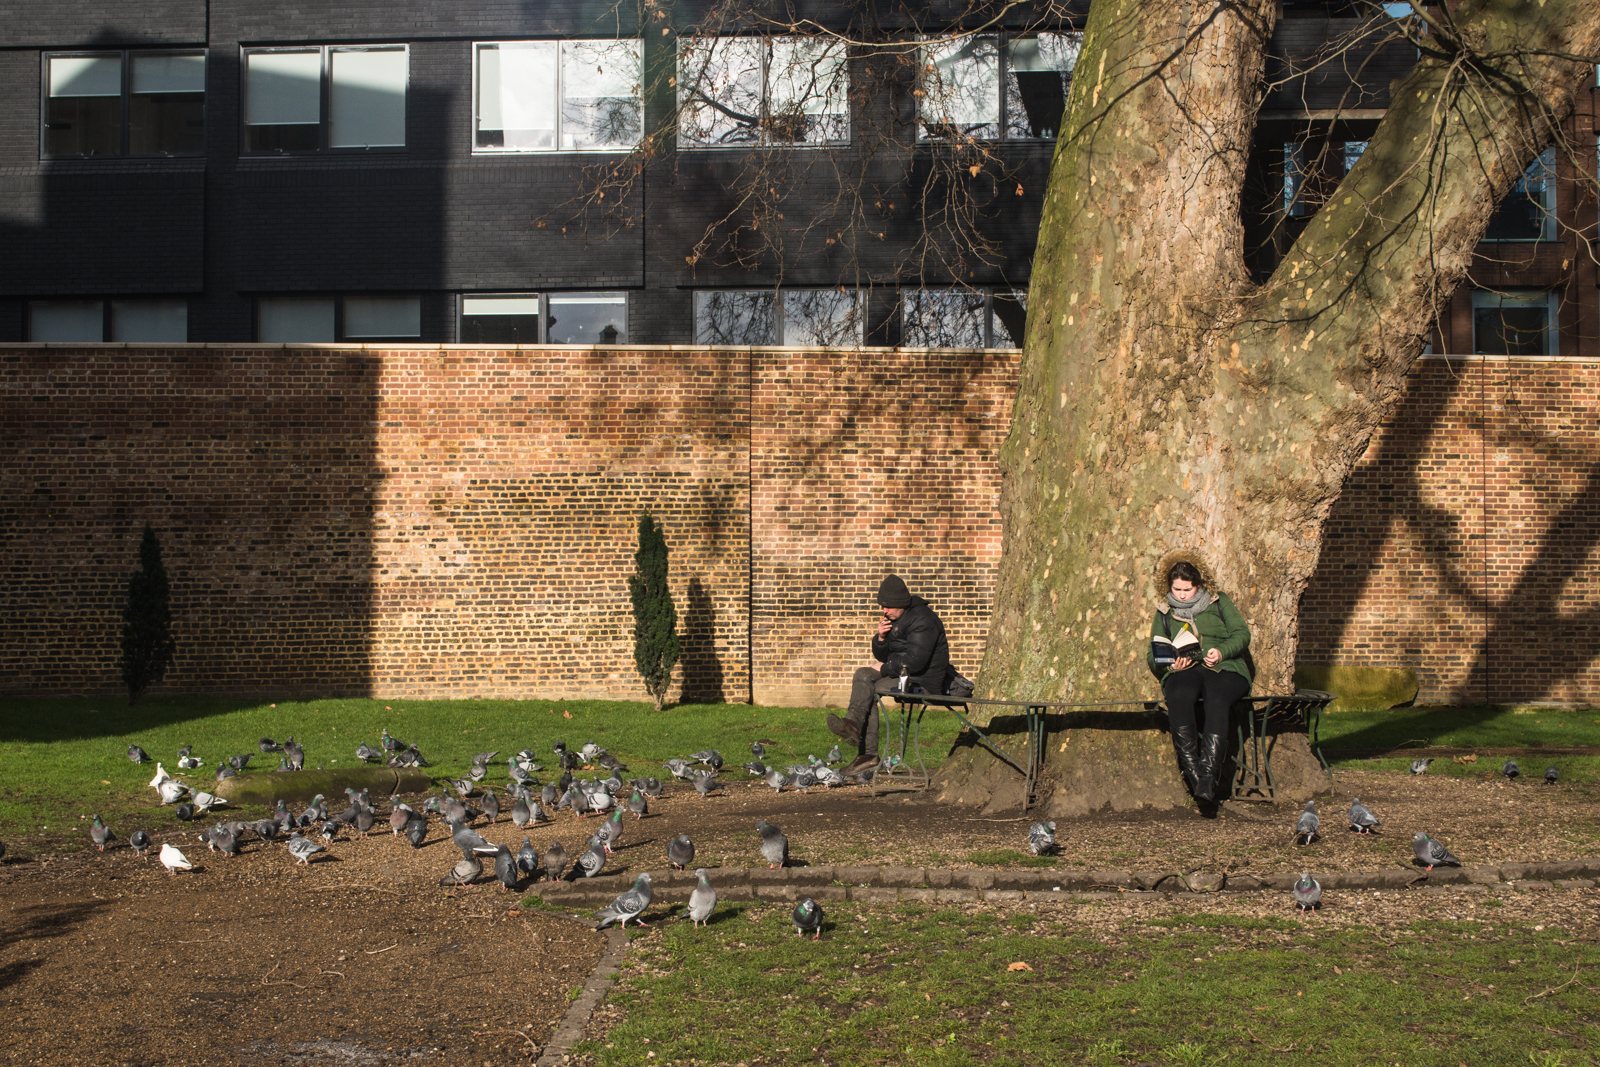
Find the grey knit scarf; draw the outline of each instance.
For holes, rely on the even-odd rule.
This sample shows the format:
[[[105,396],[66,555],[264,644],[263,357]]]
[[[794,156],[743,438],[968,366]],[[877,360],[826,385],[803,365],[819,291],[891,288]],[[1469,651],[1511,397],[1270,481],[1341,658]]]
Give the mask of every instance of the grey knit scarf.
[[[1182,621],[1188,622],[1211,605],[1215,599],[1210,592],[1202,587],[1198,587],[1191,598],[1186,601],[1177,599],[1170,591],[1167,595],[1167,601],[1172,610],[1172,615]]]

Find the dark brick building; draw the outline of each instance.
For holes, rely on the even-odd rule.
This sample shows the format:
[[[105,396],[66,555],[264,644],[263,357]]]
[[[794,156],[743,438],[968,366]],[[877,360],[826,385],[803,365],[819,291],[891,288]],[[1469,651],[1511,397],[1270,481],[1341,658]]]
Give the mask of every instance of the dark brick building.
[[[311,4],[277,0],[0,0],[0,341],[331,341],[854,344],[1008,347],[1017,333],[1054,133],[1086,4],[1010,10],[993,33],[927,49],[866,48],[724,20],[705,2],[627,8],[596,0],[508,0]],[[1247,225],[1256,269],[1266,272],[1374,127],[1415,50],[1372,37],[1336,61],[1315,63],[1318,50],[1383,7],[1340,0],[1285,1],[1269,69]],[[1480,294],[1463,293],[1442,326],[1435,350],[1597,356],[1595,270],[1572,226],[1592,226],[1594,209],[1552,151],[1484,249]],[[808,4],[784,16],[836,25],[858,39],[907,40],[947,24],[934,4],[913,18],[892,5]],[[1575,130],[1594,165],[1592,111]]]

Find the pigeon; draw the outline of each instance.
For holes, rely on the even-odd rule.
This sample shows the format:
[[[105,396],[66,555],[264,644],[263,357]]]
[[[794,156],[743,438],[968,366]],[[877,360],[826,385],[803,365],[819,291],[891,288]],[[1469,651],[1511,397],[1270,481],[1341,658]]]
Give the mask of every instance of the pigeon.
[[[611,904],[596,915],[600,922],[595,929],[603,929],[613,921],[620,920],[622,929],[626,929],[627,920],[634,919],[639,925],[644,925],[641,915],[650,906],[653,895],[650,875],[647,871],[638,875],[632,888],[617,896]]]
[[[753,741],[750,746],[750,751],[753,757],[757,760],[762,760],[765,756],[765,749],[763,745],[760,741]]]
[[[188,771],[198,769],[203,766],[203,761],[195,757],[183,756],[179,758],[177,766],[182,770]]]
[[[141,764],[149,760],[148,754],[139,745],[129,745],[127,749],[127,758],[135,764]]]
[[[386,727],[381,729],[380,744],[384,750],[393,753],[406,747],[403,742],[389,734]]]
[[[662,782],[657,778],[652,776],[644,778],[642,782],[637,784],[637,788],[647,797],[659,798],[663,795],[664,789]]]
[[[567,809],[574,812],[575,817],[582,818],[587,814],[587,798],[579,787],[575,784],[566,790],[556,805],[557,810]]]
[[[519,878],[519,870],[515,855],[511,851],[508,846],[501,844],[495,852],[494,867],[494,876],[501,885],[503,890],[515,891]]]
[[[495,850],[482,836],[459,821],[451,820],[452,838],[454,843],[464,857],[468,857],[476,852],[491,853]]]
[[[596,812],[604,812],[613,806],[614,800],[611,795],[603,790],[597,790],[586,797],[588,807]]]
[[[823,910],[812,898],[806,898],[797,905],[792,914],[791,919],[798,936],[803,936],[807,931],[811,932],[813,940],[819,940],[824,916]]]
[[[482,866],[480,860],[475,856],[465,856],[454,865],[450,872],[440,879],[439,884],[443,886],[468,886],[482,874]]]
[[[195,816],[195,808],[193,804],[187,803],[180,803],[176,808],[174,814],[179,821],[187,822],[192,821]]]
[[[218,766],[215,775],[216,781],[221,782],[229,778],[236,777],[239,772],[225,762]]]
[[[1031,853],[1036,856],[1053,854],[1056,850],[1055,832],[1056,826],[1054,821],[1032,823],[1028,832],[1028,840]]]
[[[627,802],[627,809],[634,814],[637,820],[643,818],[648,812],[648,800],[641,791],[635,788]]]
[[[693,923],[697,927],[708,923],[717,901],[717,895],[709,880],[706,869],[700,868],[695,871],[698,883],[690,895],[687,911]]]
[[[695,853],[695,848],[689,836],[685,834],[680,834],[669,842],[667,849],[669,864],[673,869],[686,869],[688,864],[694,861]]]
[[[606,853],[601,845],[597,844],[592,846],[578,858],[574,865],[573,873],[575,878],[580,874],[586,878],[592,878],[599,874],[604,868]]]
[[[159,789],[162,783],[170,779],[171,776],[166,773],[163,766],[160,762],[157,762],[156,772],[148,785],[154,789]]]
[[[1320,884],[1307,872],[1303,872],[1299,880],[1295,882],[1292,888],[1292,896],[1299,910],[1303,912],[1315,910],[1320,906],[1322,891]]]
[[[168,871],[170,876],[175,876],[177,870],[192,870],[193,865],[179,849],[169,843],[164,843],[159,854],[160,861]]]
[[[790,784],[790,778],[777,769],[773,768],[767,771],[764,777],[767,785],[774,789],[775,793],[781,793],[784,787]]]
[[[614,756],[607,752],[602,752],[596,759],[596,763],[601,767],[619,774],[630,769]]]
[[[845,784],[843,777],[838,770],[820,763],[813,771],[817,783],[827,788],[831,788]]]
[[[227,764],[236,771],[242,773],[247,767],[253,756],[252,754],[243,754],[228,757]]]
[[[324,821],[320,831],[320,835],[325,843],[331,844],[336,838],[338,833],[340,824],[332,819]]]
[[[524,840],[515,857],[517,867],[523,874],[531,878],[539,867],[539,855],[532,845],[529,837],[525,836]]]
[[[765,764],[759,760],[752,760],[743,765],[744,769],[753,777],[762,778],[767,774],[767,768]]]
[[[272,819],[264,819],[248,824],[263,841],[269,843],[277,838],[277,825]]]
[[[288,831],[293,829],[295,825],[295,819],[289,811],[285,801],[281,798],[276,801],[276,806],[271,816],[272,819],[282,831]]]
[[[825,762],[831,764],[838,763],[842,758],[842,752],[836,743],[830,750],[825,758]]]
[[[789,843],[787,838],[776,826],[761,820],[756,826],[761,838],[761,854],[769,861],[769,870],[786,866],[789,855]]]
[[[366,837],[377,821],[375,813],[370,807],[362,806],[355,809],[353,823],[361,838]]]
[[[95,813],[89,831],[92,842],[100,852],[104,852],[106,843],[115,839],[115,835],[103,822],[100,815]]]
[[[721,783],[715,773],[706,773],[694,779],[695,790],[705,799],[713,791],[719,788]]]
[[[1425,865],[1425,870],[1431,872],[1434,866],[1461,866],[1460,861],[1441,843],[1428,837],[1424,831],[1418,831],[1413,838],[1413,847],[1417,860]]]
[[[1412,775],[1420,776],[1426,773],[1432,761],[1432,758],[1419,758],[1411,761],[1409,769]]]
[[[1505,776],[1508,780],[1513,781],[1520,775],[1520,769],[1516,763],[1508,758],[1502,766],[1500,773]]]
[[[290,765],[287,754],[280,757],[280,763],[278,767],[274,769],[273,773],[287,773],[292,771],[293,769]]]
[[[1297,821],[1294,836],[1294,843],[1298,845],[1308,845],[1314,842],[1320,835],[1320,818],[1315,809],[1315,800],[1308,800]]]
[[[238,834],[226,825],[219,825],[211,828],[209,836],[201,835],[211,850],[220,853],[227,857],[237,856],[240,852]]]
[[[374,748],[364,742],[359,744],[356,753],[356,758],[363,763],[367,763],[382,758],[380,750]]]
[[[151,839],[147,832],[141,829],[135,831],[130,835],[129,842],[131,848],[140,856],[146,857],[152,845]]]
[[[1544,779],[1547,785],[1555,785],[1559,777],[1559,772],[1557,767],[1553,765],[1548,767],[1544,773]]]
[[[283,746],[269,737],[262,737],[258,743],[258,749],[263,754],[272,754],[284,752]]]
[[[804,795],[809,789],[817,785],[819,780],[813,771],[808,768],[800,771],[794,775],[793,784],[796,790]]]
[[[1371,811],[1361,804],[1359,797],[1353,799],[1348,815],[1351,827],[1359,833],[1370,833],[1372,829],[1380,825],[1380,821]]]
[[[399,836],[414,813],[409,807],[403,804],[395,804],[392,808],[389,818],[389,823],[393,836]]]
[[[294,771],[300,771],[304,769],[304,748],[291,737],[283,745],[283,750],[287,757],[290,769]]]
[[[514,804],[511,811],[511,820],[518,829],[525,828],[534,821],[528,803],[524,800],[519,798]]]
[[[177,754],[180,759],[190,756],[193,751],[193,745],[185,745],[178,750]]]
[[[592,764],[604,750],[593,741],[589,741],[584,744],[580,750],[581,757],[586,764]]]
[[[178,802],[189,792],[188,787],[174,779],[167,779],[161,783],[159,790],[162,806]]]
[[[567,863],[567,857],[564,847],[560,841],[553,841],[548,848],[544,856],[544,870],[549,882],[556,882],[560,880]]]
[[[227,800],[207,792],[199,791],[193,795],[193,802],[196,813],[204,814],[217,807],[227,806]]]
[[[621,810],[615,810],[610,819],[603,823],[597,832],[595,837],[607,853],[611,853],[615,851],[614,845],[619,841],[623,831],[622,814]]]
[[[692,781],[692,776],[688,773],[692,761],[674,758],[666,761],[663,765],[675,778],[686,781]]]
[[[302,836],[299,832],[295,831],[291,835],[287,843],[289,853],[298,861],[299,865],[309,865],[310,857],[317,853],[326,851],[326,847]]]
[[[491,826],[496,823],[500,810],[499,800],[492,789],[486,789],[482,804],[483,813],[488,816]]]
[[[404,830],[404,834],[413,848],[420,848],[426,837],[426,818],[419,814],[412,814],[407,820]]]

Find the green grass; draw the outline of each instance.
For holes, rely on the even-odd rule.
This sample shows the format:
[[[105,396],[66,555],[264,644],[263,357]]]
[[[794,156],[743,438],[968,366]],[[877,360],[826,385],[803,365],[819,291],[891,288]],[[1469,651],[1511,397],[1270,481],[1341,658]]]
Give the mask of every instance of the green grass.
[[[705,748],[717,748],[739,776],[752,740],[768,741],[768,762],[804,762],[808,753],[823,757],[838,740],[827,730],[821,709],[686,704],[657,712],[646,702],[469,700],[447,701],[349,699],[261,702],[222,698],[149,695],[132,707],[117,698],[6,699],[0,724],[0,838],[25,836],[41,846],[64,832],[69,838],[82,833],[82,815],[104,812],[115,829],[134,817],[150,828],[173,821],[170,809],[160,809],[148,785],[154,765],[135,766],[125,758],[128,744],[138,744],[176,776],[177,749],[188,744],[207,762],[187,778],[201,787],[213,782],[216,763],[232,754],[255,753],[252,769],[276,767],[276,759],[259,755],[257,741],[267,735],[281,742],[291,734],[305,747],[308,767],[356,767],[355,750],[362,741],[376,746],[383,726],[405,742],[418,744],[438,777],[462,775],[478,751],[499,750],[502,758],[526,747],[550,763],[553,742],[564,740],[574,747],[592,740],[619,756],[635,775],[664,774],[661,761]],[[924,753],[940,758],[955,738],[955,719],[930,716],[923,726]]]
[[[980,865],[1017,865],[1027,867],[1053,867],[1058,865],[1058,860],[1049,856],[1036,856],[1014,849],[1003,848],[971,852],[966,858],[968,862]]]
[[[1258,920],[1205,916],[1095,926],[1025,913],[1011,917],[918,907],[877,910],[830,904],[822,941],[795,938],[786,907],[726,907],[705,930],[672,921],[634,942],[636,964],[610,995],[625,1012],[613,1031],[579,1048],[605,1065],[820,1061],[840,1067],[888,1063],[1003,1066],[1042,1063],[1279,1064],[1290,1055],[1325,1065],[1577,1064],[1593,1064],[1593,994],[1570,978],[1592,985],[1600,949],[1559,929],[1429,921],[1382,932],[1306,919]]]
[[[1411,757],[1337,760],[1337,749],[1379,749],[1400,750],[1428,747],[1465,748],[1565,748],[1600,745],[1600,711],[1558,709],[1534,706],[1483,705],[1463,707],[1427,707],[1373,711],[1326,712],[1321,719],[1320,734],[1323,749],[1333,760],[1335,767],[1407,772]],[[1525,779],[1538,783],[1547,765],[1557,765],[1564,783],[1591,783],[1600,780],[1600,756],[1531,756],[1517,758]],[[1447,758],[1435,758],[1427,773],[1463,779],[1498,774],[1503,758],[1483,756],[1474,763],[1458,764]]]

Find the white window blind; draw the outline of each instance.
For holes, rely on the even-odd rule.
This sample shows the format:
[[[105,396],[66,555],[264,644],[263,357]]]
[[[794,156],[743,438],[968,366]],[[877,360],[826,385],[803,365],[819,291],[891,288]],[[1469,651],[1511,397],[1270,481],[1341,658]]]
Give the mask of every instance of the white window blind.
[[[405,145],[406,91],[408,75],[408,53],[399,49],[365,50],[336,50],[330,53],[330,147],[396,147]]]
[[[494,147],[525,150],[552,150],[556,147],[558,46],[556,42],[517,42],[479,46],[478,128],[480,132],[500,132],[504,137]]]
[[[321,120],[321,51],[287,53],[249,53],[246,57],[246,124],[257,125],[319,124]]]
[[[258,300],[258,341],[279,343],[306,343],[331,342],[335,340],[335,305],[332,297],[263,297]]]
[[[48,59],[49,77],[49,96],[54,97],[121,97],[121,54],[107,56],[53,56]]]
[[[184,342],[188,340],[188,316],[187,301],[182,299],[141,299],[137,300],[115,300],[111,302],[111,340],[122,342],[156,343],[163,342]]]
[[[104,339],[104,318],[103,301],[97,300],[67,300],[33,301],[29,304],[29,339],[38,342],[98,342]]]
[[[131,92],[135,94],[174,93],[199,93],[205,91],[205,57],[201,55],[167,55],[143,56],[135,54],[132,59]]]
[[[628,147],[638,143],[642,130],[641,85],[642,66],[640,41],[634,40],[563,41],[561,48],[561,148],[570,150]]]
[[[415,296],[346,296],[344,300],[344,336],[349,339],[372,338],[408,338],[420,336],[420,298]]]

